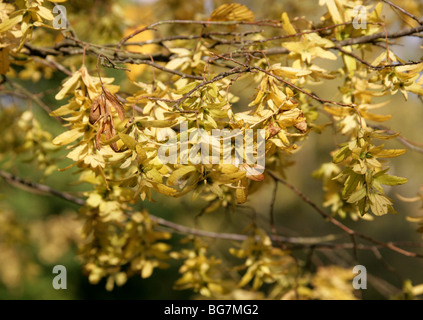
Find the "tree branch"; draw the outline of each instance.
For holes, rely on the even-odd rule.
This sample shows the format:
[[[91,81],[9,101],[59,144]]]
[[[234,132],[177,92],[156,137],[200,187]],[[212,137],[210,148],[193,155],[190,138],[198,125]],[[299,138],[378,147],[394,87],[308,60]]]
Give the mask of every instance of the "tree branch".
[[[0,177],[4,178],[9,183],[17,187],[22,187],[27,190],[28,189],[48,195],[52,195],[70,202],[81,206],[85,205],[85,200],[74,196],[68,193],[57,190],[49,186],[42,184],[29,181],[21,178],[0,169]],[[188,234],[204,237],[226,240],[237,241],[243,241],[247,239],[249,235],[228,233],[219,233],[196,229],[181,225],[156,216],[149,214],[149,217],[160,225],[173,230],[179,233]],[[290,244],[294,244],[298,246],[315,246],[321,244],[328,245],[328,243],[340,237],[336,235],[328,235],[320,237],[284,237],[278,236],[279,240]]]
[[[55,56],[60,55],[70,55],[81,54],[84,46],[87,46],[87,53],[91,53],[96,55],[101,54],[108,56],[109,59],[116,63],[150,64],[155,67],[157,66],[150,63],[151,56],[156,62],[168,62],[173,54],[169,53],[164,54],[160,53],[154,54],[150,56],[138,53],[132,53],[117,47],[110,47],[110,45],[98,45],[84,42],[80,40],[72,38],[68,38],[52,47],[36,47],[25,43],[25,48],[28,50],[30,55],[45,57],[49,55]],[[334,46],[326,49],[337,49],[340,47],[366,43],[373,43],[378,39],[394,39],[419,33],[423,31],[423,24],[419,26],[389,33],[381,32],[370,35],[338,41],[333,41]],[[233,57],[239,54],[251,53],[256,56],[268,55],[277,55],[291,53],[287,48],[280,47],[271,48],[263,50],[247,50],[235,51],[231,53]],[[234,25],[238,24],[257,25],[261,25],[256,23],[243,23],[231,21],[227,22],[184,20],[182,21],[160,21],[146,28],[136,31],[139,33],[154,25],[170,23],[199,24]],[[309,31],[301,32],[291,35],[282,36],[287,38],[315,31],[314,29]],[[122,44],[131,37],[128,36],[121,41]],[[276,27],[276,25],[269,24]],[[325,27],[327,30],[329,27]]]
[[[423,254],[419,254],[402,249],[391,243],[385,243],[372,238],[364,234],[355,231],[334,218],[326,213],[320,208],[311,200],[295,187],[287,182],[281,178],[275,173],[269,170],[267,171],[272,178],[281,183],[296,193],[303,201],[309,205],[316,211],[324,218],[334,225],[342,230],[351,236],[356,236],[368,241],[396,252],[409,257],[416,257],[423,258]]]

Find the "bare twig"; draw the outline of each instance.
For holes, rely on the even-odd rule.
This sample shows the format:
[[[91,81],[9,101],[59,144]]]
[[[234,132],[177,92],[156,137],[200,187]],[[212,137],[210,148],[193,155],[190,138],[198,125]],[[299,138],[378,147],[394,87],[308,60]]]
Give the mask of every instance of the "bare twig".
[[[406,10],[388,0],[380,0],[383,2],[387,4],[404,14],[408,16],[414,20],[421,25],[422,23],[419,18],[414,15]]]
[[[0,176],[10,183],[15,185],[27,187],[34,190],[44,193],[47,195],[53,195],[73,203],[81,206],[85,204],[85,201],[68,193],[59,191],[50,187],[49,186],[25,180],[19,177],[2,170],[0,170]]]
[[[22,97],[25,97],[33,101],[41,107],[44,111],[48,113],[48,114],[52,112],[52,111],[48,105],[46,104],[36,95],[30,92],[16,82],[9,80],[11,79],[6,78],[8,83],[19,93],[20,93]],[[58,121],[60,123],[64,122],[63,121],[62,119],[58,117],[54,117],[54,119]]]
[[[334,48],[344,54],[352,57],[361,63],[365,65],[374,70],[380,70],[388,68],[393,68],[402,66],[413,65],[418,64],[423,62],[420,61],[411,61],[406,63],[390,64],[382,65],[378,66],[374,66],[370,63],[361,58],[355,54],[347,51],[342,48],[343,47],[338,47],[338,46]]]
[[[150,30],[155,30],[155,27],[162,25],[169,24],[175,24],[202,25],[202,26],[215,25],[223,26],[240,25],[266,26],[276,28],[280,28],[281,24],[278,22],[269,23],[268,21],[209,21],[185,20],[162,20],[164,21],[159,21],[152,24],[146,27],[136,30],[131,34],[123,38],[120,43],[120,46],[124,45],[127,41],[136,35],[145,31]]]
[[[406,147],[411,150],[421,153],[423,153],[423,145],[417,143],[409,140],[401,135],[399,135],[395,138]],[[396,132],[382,125],[371,125],[372,128],[380,130],[384,130],[387,134],[394,135],[398,134]]]

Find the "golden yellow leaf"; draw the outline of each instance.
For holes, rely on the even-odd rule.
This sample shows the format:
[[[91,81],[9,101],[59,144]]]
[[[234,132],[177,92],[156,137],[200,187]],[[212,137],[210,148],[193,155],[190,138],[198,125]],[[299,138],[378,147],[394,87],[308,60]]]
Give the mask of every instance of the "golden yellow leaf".
[[[399,156],[405,153],[406,151],[406,149],[383,149],[378,152],[373,154],[375,157],[380,158],[391,158]]]
[[[6,74],[9,70],[10,62],[8,52],[9,54],[9,50],[7,47],[5,48],[0,49],[0,74]]]
[[[282,26],[285,32],[289,35],[295,34],[297,33],[295,29],[290,22],[288,15],[285,11],[282,15],[281,19],[282,21]]]
[[[380,122],[383,122],[388,120],[392,118],[392,115],[383,115],[373,114],[363,110],[360,110],[360,113],[362,117],[368,120]]]
[[[147,155],[145,151],[142,147],[141,144],[138,143],[136,146],[136,149],[135,149],[137,153],[138,157],[138,163],[140,164],[145,160],[147,159]]]
[[[233,173],[238,171],[238,169],[235,165],[229,164],[222,164],[221,167],[221,172],[224,174],[228,174]]]
[[[37,14],[42,18],[50,21],[54,19],[54,17],[51,11],[48,9],[42,6],[38,6],[37,9]]]
[[[173,196],[177,191],[174,189],[162,184],[157,184],[155,188],[156,190],[157,191],[165,195]]]
[[[312,73],[312,71],[299,69],[294,68],[290,67],[278,66],[273,67],[275,68],[271,68],[271,72],[276,75],[282,77],[286,77],[292,79],[298,79],[299,77],[303,77]]]
[[[350,115],[351,111],[355,110],[353,108],[345,107],[341,107],[324,105],[324,107],[323,107],[325,111],[335,116],[340,117],[344,117]]]
[[[143,279],[148,278],[152,275],[154,269],[154,265],[149,261],[145,261],[144,265],[142,269],[141,276]]]
[[[69,93],[75,89],[81,76],[81,71],[78,71],[74,73],[71,78],[68,79],[63,85],[62,89],[56,94],[55,99],[57,100],[61,100]]]
[[[136,150],[135,149],[137,145],[137,141],[132,137],[123,133],[119,132],[118,135],[119,137],[128,148],[132,150]]]
[[[179,121],[175,120],[148,120],[134,118],[136,123],[139,127],[146,127],[163,128],[167,128],[171,127],[177,123]]]
[[[337,5],[337,1],[335,0],[320,0],[319,3],[319,5],[326,5],[334,23],[343,23],[344,21],[343,17],[342,17]]]

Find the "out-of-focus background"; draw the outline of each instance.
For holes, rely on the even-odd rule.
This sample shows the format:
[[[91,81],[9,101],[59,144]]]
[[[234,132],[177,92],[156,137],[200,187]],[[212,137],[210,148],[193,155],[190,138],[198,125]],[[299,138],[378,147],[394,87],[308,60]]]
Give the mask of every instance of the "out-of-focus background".
[[[77,213],[78,207],[62,200],[16,188],[0,180],[0,299],[182,299],[194,297],[193,292],[172,290],[172,285],[178,276],[178,264],[174,261],[170,270],[156,270],[151,278],[143,280],[136,276],[130,279],[127,284],[108,293],[104,281],[92,286],[82,271],[77,255],[76,244],[79,240]],[[371,221],[342,221],[348,226],[381,241],[422,242],[421,235],[416,232],[417,225],[406,221],[403,217],[423,215],[420,202],[408,203],[399,201],[397,194],[407,197],[415,197],[423,183],[423,154],[408,149],[406,154],[391,161],[391,174],[409,178],[409,183],[390,190],[388,194],[394,201],[399,215],[390,214]],[[363,298],[372,299],[384,298],[381,293],[395,291],[394,287],[401,288],[405,280],[410,279],[414,285],[423,283],[423,260],[409,258],[385,249],[381,249],[382,257],[371,251],[358,251],[359,263],[365,266],[373,281],[367,290],[363,290]],[[288,180],[316,203],[322,204],[323,193],[320,181],[311,178],[311,173],[323,163],[331,160],[329,154],[336,146],[332,129],[328,128],[323,134],[312,133],[302,149],[291,158],[297,163],[286,171]],[[275,212],[276,227],[282,236],[322,236],[328,234],[341,234],[341,232],[325,221],[290,190],[281,186],[278,190]],[[131,9],[120,14],[137,23],[148,24],[163,19],[204,19],[220,4],[230,2],[221,0],[141,0],[132,3]],[[383,109],[383,114],[393,114],[393,119],[383,124],[414,142],[422,143],[423,127],[423,103],[411,93],[407,102],[398,94],[384,99],[391,99],[390,104]],[[315,0],[298,0],[292,1],[276,0],[246,1],[237,0],[250,8],[255,14],[257,19],[280,19],[282,12],[288,12],[290,17],[303,16],[316,22],[325,11]],[[152,214],[189,226],[195,226],[195,216],[201,209],[201,203],[191,203],[190,196],[179,199],[169,199],[155,194],[156,203],[144,203]],[[26,179],[40,181],[57,189],[80,193],[87,186],[71,184],[75,181],[75,169],[60,172],[56,171],[46,178],[31,164],[9,164],[14,160],[6,157],[0,161],[1,168],[13,168],[13,172]],[[202,216],[197,225],[207,230],[218,228],[223,232],[239,231],[237,224],[248,218],[249,210],[240,210],[234,215],[220,210]],[[54,110],[60,104],[53,99],[56,92],[52,91],[64,77],[57,75],[46,81],[33,81],[33,74],[29,74],[26,80],[19,80],[22,86],[35,93],[43,93],[42,100]],[[265,181],[266,186],[249,199],[248,205],[256,210],[260,223],[268,228],[268,210],[271,200],[271,182]],[[403,60],[420,60],[422,53],[408,48],[418,48],[423,42],[421,38],[409,37],[399,41],[394,50]],[[317,253],[322,263],[334,261],[348,268],[356,264],[349,250],[327,251]],[[59,264],[67,267],[67,290],[55,290],[52,286],[52,267]],[[61,126],[36,106],[32,106],[37,119],[55,135],[62,131]],[[322,97],[336,100],[333,94],[341,84],[337,79],[312,88]],[[252,91],[244,88],[235,88],[241,97],[239,107],[248,104]],[[64,3],[70,12],[82,2],[87,10],[97,2],[77,0]],[[400,18],[386,8],[386,20],[395,21]],[[12,104],[10,96],[0,96],[0,105]],[[404,147],[396,140],[387,143],[396,149]],[[26,102],[16,99],[12,102],[20,104],[20,108],[28,108]],[[64,158],[57,166],[63,168],[71,163]],[[107,19],[107,15],[100,17],[93,17],[93,21]],[[393,22],[391,28],[401,28],[400,23]],[[321,114],[321,123],[327,122],[328,118]],[[225,248],[221,241],[216,241],[215,245]],[[119,79],[119,72],[113,71],[112,75]],[[223,258],[230,255],[226,252],[221,252]],[[350,242],[349,238],[343,234],[345,242]],[[175,236],[175,244],[180,236]]]

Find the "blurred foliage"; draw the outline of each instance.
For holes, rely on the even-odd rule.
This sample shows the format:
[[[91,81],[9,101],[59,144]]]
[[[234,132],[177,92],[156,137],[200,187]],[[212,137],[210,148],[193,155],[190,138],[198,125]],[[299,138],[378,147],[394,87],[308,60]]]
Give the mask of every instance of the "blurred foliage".
[[[411,244],[405,253],[421,252],[421,237],[423,218],[418,206],[423,194],[416,195],[423,179],[421,168],[421,98],[423,94],[422,59],[417,48],[422,45],[421,32],[409,37],[365,41],[367,36],[419,26],[415,18],[423,9],[420,0],[396,1],[410,15],[379,1],[343,0],[250,1],[202,0],[187,1],[159,0],[149,5],[126,1],[54,1],[66,8],[67,27],[61,30],[54,29],[53,1],[0,1],[0,163],[3,180],[0,187],[0,299],[122,299],[129,298],[154,299],[201,298],[230,299],[419,299],[423,293],[422,260],[401,255],[400,248],[362,241],[357,234],[386,243]],[[199,151],[184,154],[181,143],[176,149],[183,164],[161,163],[158,148],[166,142],[187,139],[191,150],[201,142],[200,129],[210,133],[216,129],[238,130],[263,129],[266,166],[252,165],[247,160],[250,155],[231,149],[242,163],[204,164],[194,161]],[[369,271],[369,290],[353,290],[353,266],[363,263]],[[53,265],[66,265],[68,272],[68,290],[54,290],[51,284]],[[356,5],[366,5],[368,26],[362,30],[352,27]],[[244,135],[243,143],[252,148],[257,159],[260,147],[257,136]],[[329,208],[332,224],[326,223],[310,206]],[[357,232],[353,239],[335,227],[340,224]],[[286,180],[301,191],[281,189]],[[208,23],[182,22],[172,23],[164,20],[200,20]],[[197,236],[202,229],[214,232],[209,236]],[[182,123],[188,123],[187,132],[176,128]],[[363,42],[345,43],[354,38]],[[153,29],[146,27],[161,20]]]

